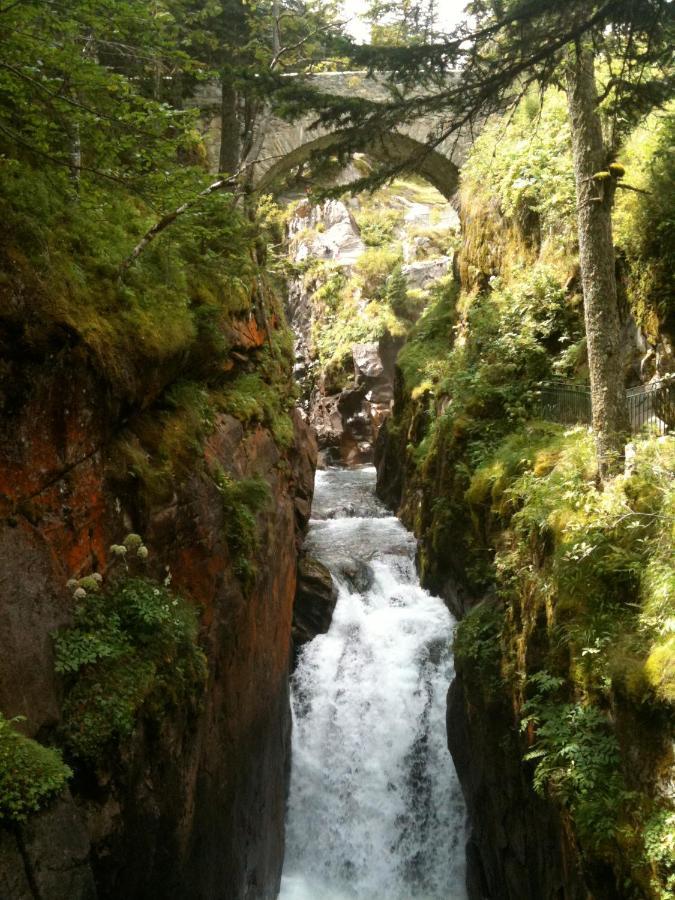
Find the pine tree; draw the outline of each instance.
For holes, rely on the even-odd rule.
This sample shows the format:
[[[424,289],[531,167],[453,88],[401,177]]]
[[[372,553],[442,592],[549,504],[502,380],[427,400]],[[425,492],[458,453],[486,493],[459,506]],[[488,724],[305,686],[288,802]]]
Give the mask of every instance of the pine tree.
[[[371,26],[371,43],[375,45],[398,45],[402,43],[425,43],[434,39],[436,32],[437,5],[435,0],[375,0],[371,0],[364,18]]]

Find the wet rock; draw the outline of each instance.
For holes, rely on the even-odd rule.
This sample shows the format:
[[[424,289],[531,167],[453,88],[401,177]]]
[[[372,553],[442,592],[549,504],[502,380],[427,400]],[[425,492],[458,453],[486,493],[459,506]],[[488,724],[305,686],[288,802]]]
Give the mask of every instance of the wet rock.
[[[20,829],[25,865],[38,897],[53,900],[96,900],[97,892],[89,859],[90,853],[90,841],[82,819],[70,796],[67,792],[64,797],[58,800],[50,807],[29,819]]]
[[[459,672],[448,693],[447,714],[448,743],[466,802],[471,829],[467,847],[467,887],[470,900],[551,900],[558,897],[567,900],[586,900],[591,896],[610,896],[596,893],[585,882],[574,861],[568,857],[564,828],[551,805],[534,793],[522,760],[522,749],[518,741],[519,731],[507,702],[488,700],[465,682],[463,674]]]
[[[321,396],[315,397],[310,413],[310,422],[315,432],[320,450],[325,450],[332,447],[339,447],[341,442],[344,429],[343,417],[339,409],[339,395],[329,397]]]
[[[372,586],[374,582],[375,576],[373,569],[368,563],[358,560],[349,560],[345,559],[337,564],[337,570],[340,578],[344,579],[351,591],[362,594],[366,593]]]
[[[0,897],[10,900],[35,900],[26,872],[24,860],[15,835],[8,830],[0,828]]]
[[[330,572],[326,566],[313,557],[306,555],[299,560],[297,583],[294,606],[292,635],[295,650],[318,635],[326,632],[330,626],[338,594]]]
[[[129,401],[124,407],[98,377],[91,359],[65,342],[43,359],[36,353],[13,360],[1,388],[5,402],[0,432],[0,628],[0,710],[7,716],[26,714],[30,734],[52,732],[59,721],[62,686],[54,671],[52,632],[72,620],[72,604],[64,586],[70,577],[106,570],[108,548],[131,530],[141,533],[150,550],[148,574],[163,579],[170,570],[173,588],[193,601],[201,616],[200,640],[209,662],[208,686],[198,711],[171,707],[159,722],[139,721],[132,737],[122,742],[112,767],[72,781],[74,804],[66,797],[15,830],[0,829],[0,897],[23,900],[28,880],[30,900],[90,900],[94,882],[99,900],[208,897],[212,900],[273,900],[277,895],[283,857],[285,801],[290,749],[288,678],[298,541],[311,507],[316,444],[307,425],[296,415],[294,445],[282,455],[268,430],[261,427],[244,428],[230,416],[217,417],[204,450],[166,496],[145,497],[116,456],[114,438],[124,435],[140,453],[147,453],[133,429],[140,410]],[[271,503],[257,517],[258,546],[251,583],[245,589],[232,564],[222,496],[208,472],[215,465],[237,478],[261,477],[268,485]],[[141,416],[148,420],[168,372],[149,372]],[[254,328],[242,330],[242,341],[257,341]]]

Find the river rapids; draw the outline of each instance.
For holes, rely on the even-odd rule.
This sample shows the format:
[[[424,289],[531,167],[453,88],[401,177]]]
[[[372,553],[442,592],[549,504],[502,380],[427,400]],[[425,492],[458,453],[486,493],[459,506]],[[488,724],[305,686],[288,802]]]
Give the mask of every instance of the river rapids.
[[[330,630],[303,647],[293,679],[293,761],[287,821],[287,846],[280,900],[465,900],[464,877],[465,811],[457,778],[446,745],[445,698],[453,673],[451,644],[454,621],[443,602],[420,587],[414,564],[415,538],[376,500],[374,468],[319,471],[306,549],[330,568],[340,593]]]

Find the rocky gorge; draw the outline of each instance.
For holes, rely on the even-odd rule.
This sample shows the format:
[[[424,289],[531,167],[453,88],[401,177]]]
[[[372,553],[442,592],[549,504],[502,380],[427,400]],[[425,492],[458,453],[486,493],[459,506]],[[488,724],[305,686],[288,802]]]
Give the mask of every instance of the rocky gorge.
[[[0,900],[675,900],[675,188],[672,4],[659,0],[473,0],[459,4],[424,0],[7,0],[0,2]]]

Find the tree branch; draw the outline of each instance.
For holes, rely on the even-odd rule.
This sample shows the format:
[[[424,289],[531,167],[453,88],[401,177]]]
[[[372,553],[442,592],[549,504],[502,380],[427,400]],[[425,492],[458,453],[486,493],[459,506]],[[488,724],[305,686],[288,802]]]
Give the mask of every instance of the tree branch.
[[[10,139],[30,152],[56,165],[70,169],[72,165],[70,160],[63,160],[35,147],[15,133],[1,124],[0,125],[0,131],[7,135]],[[121,185],[128,191],[137,195],[154,211],[156,211],[144,195],[122,178],[85,165],[80,164],[79,169],[104,179]]]
[[[333,29],[341,28],[344,23],[331,23],[316,29],[306,35],[295,43],[279,48],[270,62],[269,68],[272,72],[275,69],[282,56],[300,48],[315,36],[325,33]]]
[[[653,192],[632,186],[622,181],[618,181],[616,185],[617,188],[630,191],[646,195],[651,195]]]
[[[208,196],[228,188],[236,188],[244,174],[256,162],[252,162],[241,166],[234,174],[225,178],[220,178],[201,191],[196,195],[160,218],[144,235],[126,259],[120,264],[119,271],[120,278],[125,273],[151,242],[181,216],[190,209],[197,205]],[[271,156],[258,161],[262,162],[279,158],[279,156]]]

